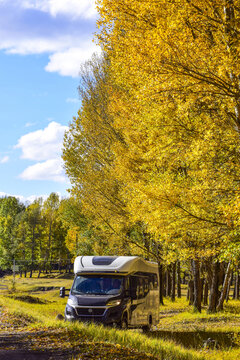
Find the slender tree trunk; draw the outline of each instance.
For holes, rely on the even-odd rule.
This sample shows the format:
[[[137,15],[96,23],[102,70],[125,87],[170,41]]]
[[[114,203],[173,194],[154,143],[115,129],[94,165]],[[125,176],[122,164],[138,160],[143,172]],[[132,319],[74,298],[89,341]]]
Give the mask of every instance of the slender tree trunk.
[[[203,305],[206,305],[204,306],[208,305],[208,295],[209,287],[207,279],[205,279],[204,284],[204,290],[203,301]]]
[[[235,294],[234,299],[239,300],[239,272],[238,265],[236,269],[235,282]]]
[[[200,278],[200,285],[201,299],[201,304],[203,301],[204,291],[204,287],[205,279],[204,278]]]
[[[231,271],[230,279],[229,279],[227,291],[226,298],[226,302],[228,302],[230,294],[231,285],[233,276],[233,271]]]
[[[209,301],[208,312],[216,312],[216,308],[218,299],[218,280],[219,262],[217,261],[213,263],[212,281],[210,290]]]
[[[177,297],[180,298],[181,298],[181,272],[180,261],[177,261]]]
[[[193,274],[194,280],[193,278],[194,286],[194,300],[193,304],[195,312],[196,311],[201,312],[201,288],[200,271],[200,267],[199,260],[195,259],[192,262]]]
[[[182,283],[185,285],[186,283],[186,273],[184,270],[183,275]]]
[[[164,305],[163,300],[163,265],[159,262],[158,263],[159,282],[159,300],[161,305]]]
[[[174,303],[175,299],[176,291],[176,263],[175,261],[172,265],[172,275],[171,290],[171,299]]]
[[[193,305],[194,301],[194,283],[192,279],[190,279],[188,283],[188,295],[189,305]]]
[[[219,299],[217,307],[217,311],[223,310],[223,304],[226,297],[228,287],[229,279],[230,281],[231,269],[231,261],[229,261],[225,275],[225,276],[221,293],[221,295]]]
[[[170,266],[167,266],[166,277],[166,296],[169,297],[171,296],[171,281],[170,270]]]

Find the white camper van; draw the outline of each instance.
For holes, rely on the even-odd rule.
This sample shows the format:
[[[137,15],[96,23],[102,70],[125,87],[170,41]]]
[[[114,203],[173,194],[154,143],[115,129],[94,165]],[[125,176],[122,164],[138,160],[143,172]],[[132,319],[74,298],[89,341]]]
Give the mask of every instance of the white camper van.
[[[157,324],[159,319],[159,292],[158,267],[156,263],[146,261],[139,257],[133,256],[80,256],[75,259],[74,268],[75,278],[70,292],[65,311],[65,319],[72,321],[74,320],[99,322],[104,324],[115,325],[124,328],[132,328],[141,327],[145,330],[151,326]],[[65,292],[64,287],[60,291],[60,296],[64,296]]]

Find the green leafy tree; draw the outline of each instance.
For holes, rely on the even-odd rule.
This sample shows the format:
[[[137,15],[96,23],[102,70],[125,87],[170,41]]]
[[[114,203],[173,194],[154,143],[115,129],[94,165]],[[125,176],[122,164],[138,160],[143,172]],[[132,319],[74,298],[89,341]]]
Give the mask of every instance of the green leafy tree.
[[[15,235],[15,228],[17,223],[17,219],[18,215],[24,211],[25,207],[17,198],[13,197],[5,197],[0,199],[0,265],[3,269],[6,268],[10,268],[12,265],[18,249],[18,244],[19,246],[18,240]]]

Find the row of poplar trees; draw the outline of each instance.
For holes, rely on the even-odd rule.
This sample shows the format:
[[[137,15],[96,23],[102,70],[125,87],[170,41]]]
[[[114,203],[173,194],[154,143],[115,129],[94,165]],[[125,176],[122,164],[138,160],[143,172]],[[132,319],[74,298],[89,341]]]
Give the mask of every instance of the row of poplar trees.
[[[102,242],[93,233],[87,220],[82,213],[80,203],[76,201],[72,198],[60,199],[58,194],[52,192],[46,200],[40,198],[29,204],[22,204],[17,197],[9,196],[0,198],[0,275],[6,271],[14,270],[22,275],[33,277],[33,271],[38,272],[39,277],[43,272],[47,273],[53,270],[58,271],[68,271],[72,270],[72,262],[77,253],[89,253],[96,252],[92,238],[99,243]]]
[[[191,270],[191,279],[193,283],[193,304],[196,310],[201,311],[203,277],[205,282],[205,290],[209,288],[208,309],[213,312],[222,309],[233,273],[237,279],[240,250],[240,16],[240,9],[238,0],[144,0],[97,0],[99,14],[97,40],[102,49],[102,56],[93,58],[82,67],[79,90],[82,101],[82,106],[65,136],[63,155],[66,171],[72,183],[72,196],[80,200],[84,211],[98,230],[106,235],[108,242],[108,250],[118,254],[131,254],[138,249],[149,258],[159,261],[160,276],[164,268],[176,265],[178,259]]]

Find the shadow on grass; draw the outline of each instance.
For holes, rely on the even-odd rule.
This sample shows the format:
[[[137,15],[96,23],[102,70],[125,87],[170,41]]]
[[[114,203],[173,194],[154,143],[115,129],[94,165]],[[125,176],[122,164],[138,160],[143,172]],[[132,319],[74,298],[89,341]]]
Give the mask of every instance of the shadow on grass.
[[[212,348],[223,349],[232,347],[236,346],[232,332],[200,331],[202,330],[194,331],[173,331],[160,330],[156,331],[148,332],[148,336],[154,338],[161,338],[167,340],[171,340],[178,344],[183,346],[186,348],[202,349],[207,347]]]

